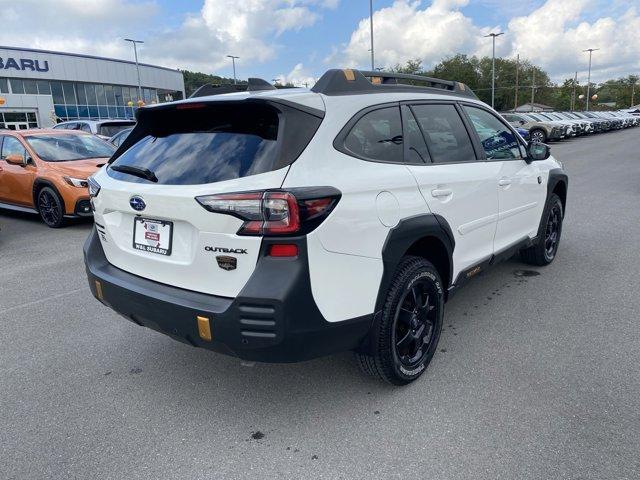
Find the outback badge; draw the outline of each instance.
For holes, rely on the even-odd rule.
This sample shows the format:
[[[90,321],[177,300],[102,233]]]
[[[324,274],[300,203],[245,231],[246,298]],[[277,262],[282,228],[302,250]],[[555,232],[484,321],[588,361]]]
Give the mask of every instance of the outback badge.
[[[220,268],[227,271],[235,270],[237,267],[237,260],[235,257],[227,256],[216,256],[217,263]]]

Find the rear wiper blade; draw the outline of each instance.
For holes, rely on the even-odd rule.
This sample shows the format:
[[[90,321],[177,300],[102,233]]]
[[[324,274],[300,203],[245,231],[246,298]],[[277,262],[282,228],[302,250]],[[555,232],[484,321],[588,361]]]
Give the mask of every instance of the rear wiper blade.
[[[112,165],[110,168],[115,171],[128,174],[142,178],[150,181],[155,183],[159,182],[154,172],[146,168],[142,168],[126,165]]]

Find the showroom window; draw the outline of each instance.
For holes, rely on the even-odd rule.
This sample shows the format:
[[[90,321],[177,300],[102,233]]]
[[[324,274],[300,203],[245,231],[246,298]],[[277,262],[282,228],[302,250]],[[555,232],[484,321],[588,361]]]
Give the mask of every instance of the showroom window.
[[[13,94],[24,94],[24,85],[23,80],[19,79],[10,79],[11,90]]]
[[[134,118],[136,108],[139,97],[137,87],[107,84],[98,84],[64,81],[0,78],[0,93],[8,93],[50,95],[52,96],[56,116],[63,120],[71,120],[79,118]],[[166,101],[166,94],[159,95],[158,90],[151,88],[142,88],[142,97],[146,105],[161,100]],[[128,106],[129,102],[133,102],[133,106]]]

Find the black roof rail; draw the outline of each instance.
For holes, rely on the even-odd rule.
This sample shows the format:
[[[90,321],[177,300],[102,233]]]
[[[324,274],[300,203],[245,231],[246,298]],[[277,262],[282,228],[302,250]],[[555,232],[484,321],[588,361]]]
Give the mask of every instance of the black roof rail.
[[[237,92],[250,91],[248,92],[259,91],[274,90],[277,88],[265,80],[258,78],[249,78],[247,84],[226,84],[220,85],[206,84],[200,87],[189,96],[189,98],[195,98],[199,97],[224,94]]]
[[[364,71],[349,69],[333,69],[326,72],[318,81],[311,90],[317,93],[328,95],[338,95],[389,92],[416,92],[449,94],[477,99],[475,93],[463,83],[439,79],[418,75],[377,71]]]

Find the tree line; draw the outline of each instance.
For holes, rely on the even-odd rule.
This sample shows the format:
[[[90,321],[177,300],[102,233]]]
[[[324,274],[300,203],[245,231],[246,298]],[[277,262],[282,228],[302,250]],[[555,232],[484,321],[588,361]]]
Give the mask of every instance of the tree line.
[[[219,85],[229,85],[234,83],[234,79],[220,76],[185,70],[181,70],[184,80],[186,97],[188,97],[201,86],[206,84]],[[275,83],[275,88],[294,88],[293,84],[289,82],[285,84]],[[248,81],[238,79],[237,82],[240,85],[246,85]]]
[[[587,86],[574,78],[565,79],[561,84],[554,84],[546,71],[525,59],[495,58],[495,108],[500,111],[506,111],[532,101],[550,106],[557,110],[583,110],[586,102],[579,95],[586,96]],[[423,69],[421,60],[409,60],[406,64],[387,69],[393,72],[423,75],[442,79],[459,81],[470,87],[482,101],[491,104],[492,57],[480,57],[458,54],[445,59],[430,70]],[[590,88],[590,95],[598,94],[597,100],[590,103],[590,109],[600,109],[627,108],[640,102],[640,91],[637,84],[639,76],[630,75],[626,77],[608,80],[598,85],[592,82]]]
[[[532,101],[550,106],[557,110],[582,110],[585,106],[586,101],[578,96],[586,96],[586,85],[572,78],[566,79],[561,83],[554,84],[545,70],[525,59],[496,58],[496,77],[495,108],[500,111],[506,111]],[[399,73],[409,73],[462,82],[471,88],[482,101],[491,104],[492,57],[480,57],[458,54],[445,59],[429,70],[423,68],[421,60],[409,60],[403,65],[399,64],[387,70]],[[590,109],[628,108],[640,102],[640,89],[637,83],[640,78],[634,74],[626,77],[608,80],[600,84],[591,84],[590,95],[598,94],[597,100],[590,103]],[[221,85],[234,83],[234,79],[182,69],[187,97],[203,84]],[[276,88],[291,88],[292,84],[281,85],[276,83]],[[246,84],[246,80],[238,80],[238,84]]]

